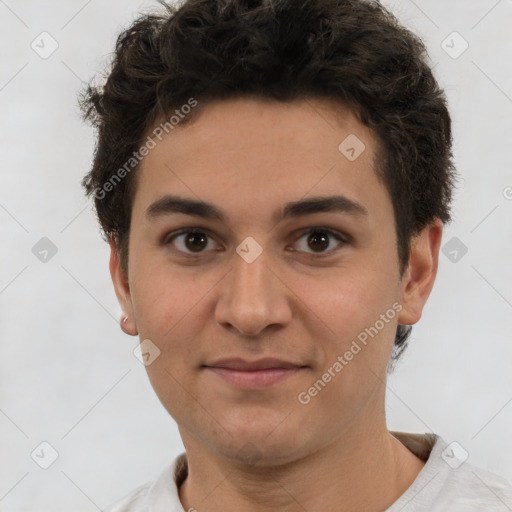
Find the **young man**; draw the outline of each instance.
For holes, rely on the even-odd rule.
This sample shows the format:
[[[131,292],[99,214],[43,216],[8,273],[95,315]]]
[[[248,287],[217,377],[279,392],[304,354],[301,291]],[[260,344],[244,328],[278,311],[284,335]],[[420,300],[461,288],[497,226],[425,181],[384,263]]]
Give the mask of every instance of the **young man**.
[[[433,432],[422,435],[387,431],[385,412],[385,377],[405,346],[411,325],[418,321],[435,281],[443,224],[450,220],[450,203],[455,174],[452,166],[450,117],[442,94],[427,64],[422,43],[377,3],[352,0],[273,1],[189,0],[163,14],[142,17],[120,36],[111,72],[103,88],[89,87],[83,100],[84,114],[98,127],[98,141],[92,170],[82,181],[89,195],[93,195],[99,220],[111,247],[110,271],[122,311],[121,327],[128,335],[138,335],[149,378],[162,404],[176,421],[186,449],[153,484],[144,485],[113,507],[112,511],[369,511],[512,511],[512,489],[506,481],[457,459],[456,450]]]

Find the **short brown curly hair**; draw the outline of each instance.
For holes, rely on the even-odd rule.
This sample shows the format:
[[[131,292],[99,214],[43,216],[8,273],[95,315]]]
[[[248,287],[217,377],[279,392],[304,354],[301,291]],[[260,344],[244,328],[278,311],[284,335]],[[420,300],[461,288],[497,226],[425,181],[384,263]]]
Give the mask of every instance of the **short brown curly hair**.
[[[131,212],[136,185],[136,165],[112,186],[105,186],[136,152],[143,142],[143,138],[158,120],[195,98],[204,106],[210,100],[250,96],[286,102],[303,97],[319,97],[338,101],[350,107],[362,123],[371,128],[378,142],[377,174],[388,190],[394,208],[397,245],[401,274],[407,266],[412,238],[435,218],[449,222],[452,191],[456,177],[451,155],[451,122],[444,94],[433,75],[422,41],[398,23],[395,17],[376,1],[346,0],[185,0],[175,6],[162,2],[164,12],[142,15],[118,36],[113,62],[105,83],[100,86],[89,84],[82,93],[80,103],[84,117],[97,128],[97,140],[92,168],[81,182],[88,196],[94,195],[96,213],[107,240],[115,241],[124,271],[128,270],[128,245]],[[412,327],[398,325],[392,360],[396,361],[406,345]],[[195,118],[193,110],[181,123]]]

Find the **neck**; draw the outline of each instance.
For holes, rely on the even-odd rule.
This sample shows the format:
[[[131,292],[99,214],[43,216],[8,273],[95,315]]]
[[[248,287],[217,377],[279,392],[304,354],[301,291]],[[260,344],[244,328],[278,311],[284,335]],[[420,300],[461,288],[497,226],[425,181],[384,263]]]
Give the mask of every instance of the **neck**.
[[[249,466],[224,458],[205,450],[204,446],[191,442],[185,442],[189,472],[179,491],[180,498],[185,510],[197,510],[203,512],[219,512],[227,510],[239,510],[264,512],[278,510],[285,512],[292,512],[308,510],[334,510],[345,512],[356,510],[381,511],[392,505],[412,483],[425,464],[389,433],[384,423],[367,431],[347,431],[332,443],[310,455],[286,464],[261,466]]]

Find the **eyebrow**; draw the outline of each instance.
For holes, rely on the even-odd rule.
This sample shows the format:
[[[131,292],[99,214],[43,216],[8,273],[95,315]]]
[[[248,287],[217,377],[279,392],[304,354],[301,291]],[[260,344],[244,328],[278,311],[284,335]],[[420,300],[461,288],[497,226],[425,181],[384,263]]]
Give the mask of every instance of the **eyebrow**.
[[[361,204],[342,195],[333,196],[318,196],[285,204],[284,208],[277,211],[274,215],[274,220],[281,220],[291,218],[296,218],[317,213],[334,212],[348,214],[352,216],[364,218],[368,216],[368,210]],[[165,195],[151,204],[146,210],[146,218],[154,220],[160,217],[176,214],[182,214],[217,220],[226,223],[227,215],[216,206],[208,202],[171,195]]]

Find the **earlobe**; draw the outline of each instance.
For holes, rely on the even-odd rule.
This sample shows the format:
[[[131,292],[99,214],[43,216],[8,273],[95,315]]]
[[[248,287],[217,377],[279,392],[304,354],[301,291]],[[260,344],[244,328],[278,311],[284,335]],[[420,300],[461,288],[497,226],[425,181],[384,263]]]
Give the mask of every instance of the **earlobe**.
[[[419,321],[424,306],[432,290],[437,273],[439,251],[442,235],[442,221],[436,218],[433,222],[426,226],[412,241],[408,267],[405,271],[401,283],[401,303],[403,308],[398,317],[398,323],[406,325],[412,325]]]
[[[109,243],[111,251],[109,268],[116,295],[123,312],[122,313],[120,321],[120,328],[127,334],[134,336],[138,334],[133,313],[133,309],[128,278],[125,273],[121,268],[119,254],[116,243],[111,239]]]

